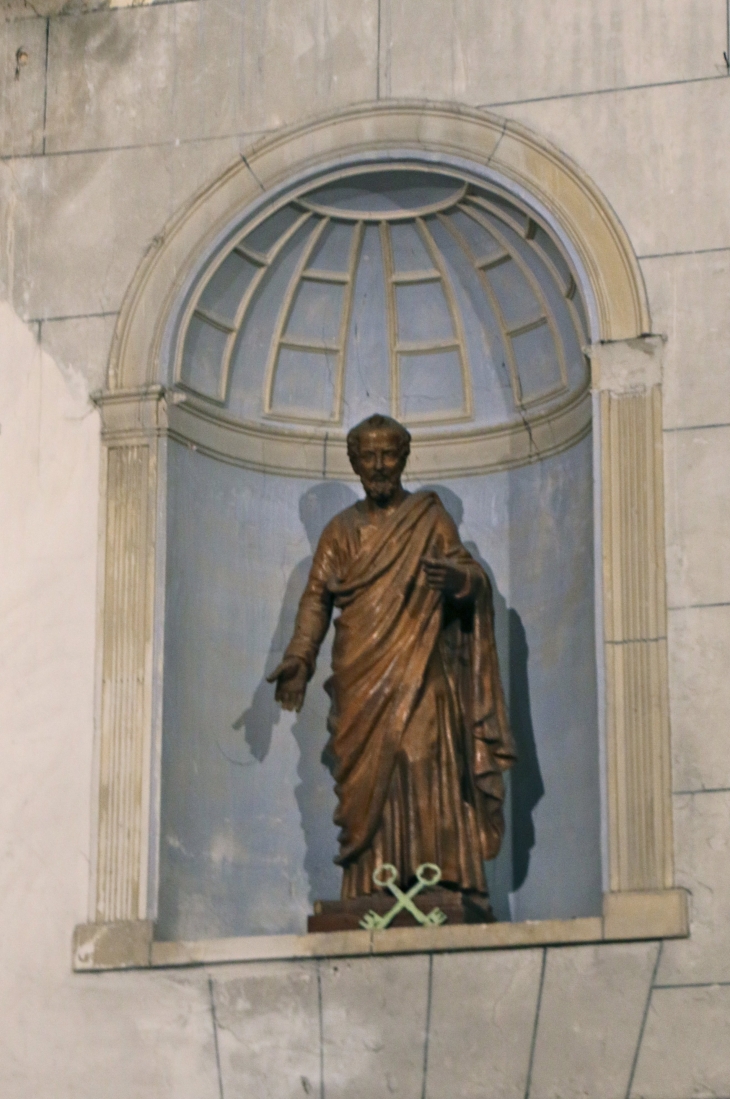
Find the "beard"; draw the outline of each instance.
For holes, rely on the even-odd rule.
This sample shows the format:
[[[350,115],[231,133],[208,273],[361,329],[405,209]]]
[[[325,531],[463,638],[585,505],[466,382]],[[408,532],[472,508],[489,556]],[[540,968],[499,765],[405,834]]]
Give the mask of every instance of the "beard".
[[[376,502],[380,504],[387,503],[397,492],[400,482],[400,476],[389,476],[380,474],[370,477],[362,481],[366,494]]]

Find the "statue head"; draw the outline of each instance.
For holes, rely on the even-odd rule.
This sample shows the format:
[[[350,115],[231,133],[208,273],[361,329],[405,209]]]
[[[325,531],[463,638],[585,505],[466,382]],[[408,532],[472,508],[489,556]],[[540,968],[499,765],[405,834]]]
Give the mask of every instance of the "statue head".
[[[354,470],[359,477],[368,497],[380,505],[387,504],[401,488],[401,477],[410,452],[411,435],[404,426],[388,416],[375,414],[362,421],[350,430],[347,436],[348,457]]]

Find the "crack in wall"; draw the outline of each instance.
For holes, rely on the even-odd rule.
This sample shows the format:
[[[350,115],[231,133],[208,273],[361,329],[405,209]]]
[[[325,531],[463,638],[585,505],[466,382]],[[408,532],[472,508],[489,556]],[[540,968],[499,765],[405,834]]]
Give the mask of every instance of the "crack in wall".
[[[533,1029],[530,1048],[525,1088],[524,1099],[529,1099],[532,1081],[532,1077],[537,1039],[541,1007],[545,976],[547,956],[547,948],[543,948],[542,953],[542,959],[540,976]]]
[[[213,979],[209,975],[208,982],[209,998],[213,1032],[215,1056],[218,1082],[219,1099],[224,1099],[224,1093],[221,1064],[218,1035],[218,1025],[216,1011]]]
[[[431,1015],[432,1007],[433,971],[433,954],[429,954],[429,959],[425,1029],[423,1071],[423,1078],[421,1099],[427,1099],[428,1067]]]
[[[263,193],[266,190],[262,182],[253,169],[249,161],[244,153],[241,153],[241,158],[246,167]]]
[[[378,0],[377,7],[377,36],[376,59],[376,100],[380,100],[381,96],[381,12],[382,0]]]
[[[42,155],[45,155],[46,149],[47,103],[48,105],[48,78],[49,56],[50,18],[46,18],[45,43],[44,78],[43,124],[42,122]]]
[[[320,1099],[325,1099],[324,1053],[323,1014],[323,1001],[322,988],[321,963],[318,959],[316,968],[317,978],[318,1014],[319,1036],[319,1059],[320,1081]]]
[[[625,1099],[630,1099],[634,1079],[637,1067],[650,1006],[663,949],[663,940],[659,945],[655,962],[650,981],[645,1005],[634,1055],[629,1076],[626,1092]]]

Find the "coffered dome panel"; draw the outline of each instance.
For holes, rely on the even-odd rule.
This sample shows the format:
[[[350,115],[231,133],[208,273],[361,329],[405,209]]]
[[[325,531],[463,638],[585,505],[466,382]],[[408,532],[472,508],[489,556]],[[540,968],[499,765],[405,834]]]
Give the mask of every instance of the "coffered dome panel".
[[[330,175],[278,201],[278,205],[243,223],[201,274],[191,295],[178,342],[174,381],[188,407],[229,430],[235,425],[281,441],[326,439],[341,450],[348,427],[371,412],[387,412],[411,427],[416,440],[472,439],[551,423],[551,438],[568,445],[587,430],[590,414],[587,401],[588,372],[582,348],[587,341],[585,312],[569,262],[536,215],[499,191],[440,168],[390,163]],[[502,445],[500,465],[519,464],[531,454]]]

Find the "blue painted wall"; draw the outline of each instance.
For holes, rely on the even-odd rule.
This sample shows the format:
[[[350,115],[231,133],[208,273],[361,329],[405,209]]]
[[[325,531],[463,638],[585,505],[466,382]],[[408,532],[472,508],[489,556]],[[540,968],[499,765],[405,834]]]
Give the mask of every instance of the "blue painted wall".
[[[332,780],[320,757],[326,741],[327,700],[322,687],[330,663],[327,639],[301,715],[280,713],[264,677],[276,665],[287,642],[316,541],[326,521],[358,496],[360,487],[333,482],[315,483],[239,470],[171,442],[169,467],[168,560],[162,778],[161,872],[158,935],[164,939],[304,931],[313,900],[339,895],[339,870],[331,863],[336,850]],[[488,869],[496,911],[503,920],[598,914],[601,895],[599,788],[594,619],[591,440],[560,455],[511,472],[451,480],[434,486],[459,525],[463,542],[485,564],[493,579],[501,667],[521,759],[510,780],[507,836],[501,855]]]

